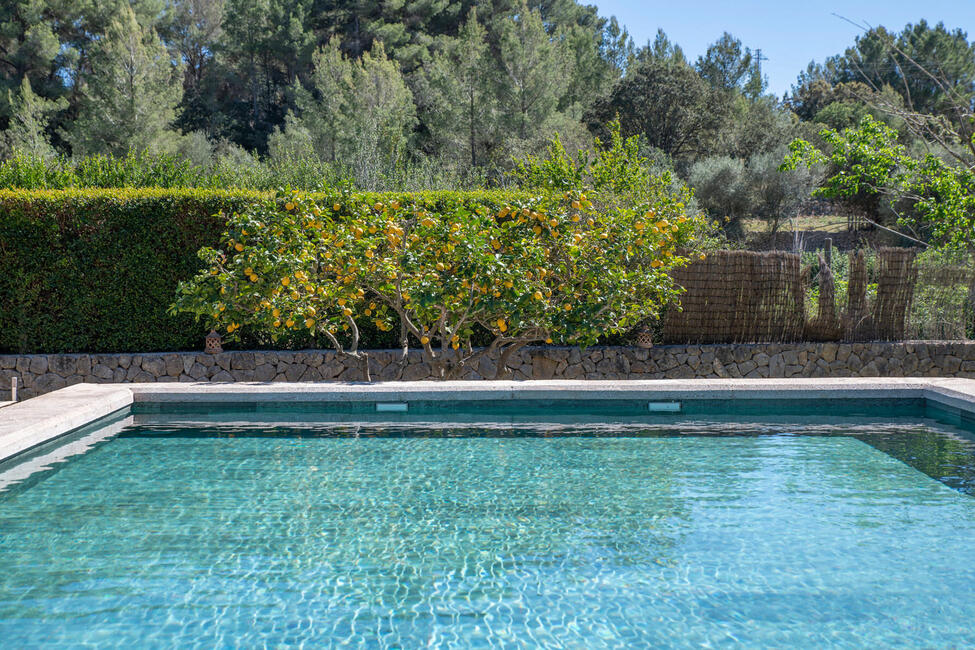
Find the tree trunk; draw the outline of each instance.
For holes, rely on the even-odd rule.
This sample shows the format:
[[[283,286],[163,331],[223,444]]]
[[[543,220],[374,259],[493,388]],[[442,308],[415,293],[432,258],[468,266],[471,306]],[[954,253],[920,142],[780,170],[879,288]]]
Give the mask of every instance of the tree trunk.
[[[497,380],[510,379],[512,373],[508,367],[508,363],[513,355],[525,346],[525,343],[516,343],[504,349],[500,355],[497,365],[495,379]]]

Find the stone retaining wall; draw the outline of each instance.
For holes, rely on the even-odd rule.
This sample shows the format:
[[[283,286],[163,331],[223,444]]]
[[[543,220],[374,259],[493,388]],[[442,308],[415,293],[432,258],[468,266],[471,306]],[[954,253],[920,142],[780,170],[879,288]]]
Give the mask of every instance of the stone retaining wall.
[[[650,350],[628,347],[568,348],[544,347],[523,349],[512,359],[513,379],[656,379],[660,378],[912,376],[975,377],[975,342],[925,342],[883,343],[828,343],[660,346]],[[274,351],[238,351],[213,355],[201,353],[0,355],[0,400],[6,397],[12,375],[19,377],[20,398],[30,397],[80,382],[105,383],[199,381],[352,381],[361,379],[361,366],[352,360],[341,360],[328,351],[307,350],[294,352]],[[414,350],[405,366],[398,364],[398,351],[369,351],[372,380],[429,380],[430,368]],[[486,358],[463,379],[495,378],[495,360]]]

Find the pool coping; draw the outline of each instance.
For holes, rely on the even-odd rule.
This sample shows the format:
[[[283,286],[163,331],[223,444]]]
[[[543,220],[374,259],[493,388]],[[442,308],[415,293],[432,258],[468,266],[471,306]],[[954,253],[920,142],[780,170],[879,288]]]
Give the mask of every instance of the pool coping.
[[[0,410],[0,463],[122,409],[138,403],[325,402],[370,402],[523,400],[642,400],[741,399],[756,400],[921,398],[975,415],[975,380],[943,378],[794,378],[772,379],[607,380],[453,381],[384,382],[369,383],[349,382],[286,383],[282,382],[97,384],[78,384],[8,406]]]

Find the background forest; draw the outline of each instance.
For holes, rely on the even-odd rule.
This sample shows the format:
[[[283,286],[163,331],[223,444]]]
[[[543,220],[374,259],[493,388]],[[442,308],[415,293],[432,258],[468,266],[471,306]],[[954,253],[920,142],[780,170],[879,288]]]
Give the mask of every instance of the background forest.
[[[755,50],[726,33],[693,62],[661,31],[652,42],[637,46],[621,24],[574,0],[77,0],[8,0],[0,25],[0,185],[6,187],[165,185],[319,189],[343,183],[365,190],[458,188],[507,185],[515,160],[543,152],[556,133],[569,152],[591,146],[593,138],[608,139],[607,125],[618,117],[623,137],[638,136],[643,155],[694,188],[698,207],[724,222],[730,235],[745,218],[768,220],[772,229],[793,215],[822,178],[804,166],[780,172],[790,142],[799,137],[817,143],[823,125],[842,130],[870,115],[894,128],[907,150],[922,150],[929,144],[903,125],[903,113],[931,115],[967,133],[954,109],[975,97],[975,47],[964,32],[922,21],[893,33],[880,26],[866,31],[846,51],[802,71],[787,97],[769,95]],[[878,214],[881,206],[865,197],[865,206]],[[904,65],[904,54],[920,65]]]

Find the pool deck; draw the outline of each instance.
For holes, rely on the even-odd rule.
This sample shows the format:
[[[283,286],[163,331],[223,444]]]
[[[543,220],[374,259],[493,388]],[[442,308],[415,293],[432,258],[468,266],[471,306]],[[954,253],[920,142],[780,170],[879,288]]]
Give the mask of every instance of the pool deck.
[[[805,378],[801,379],[710,379],[599,381],[496,381],[337,383],[180,383],[78,384],[8,406],[0,410],[0,462],[59,437],[102,417],[137,403],[179,402],[184,403],[245,402],[376,402],[512,400],[648,400],[737,399],[761,400],[921,398],[975,415],[975,380],[935,378]]]

